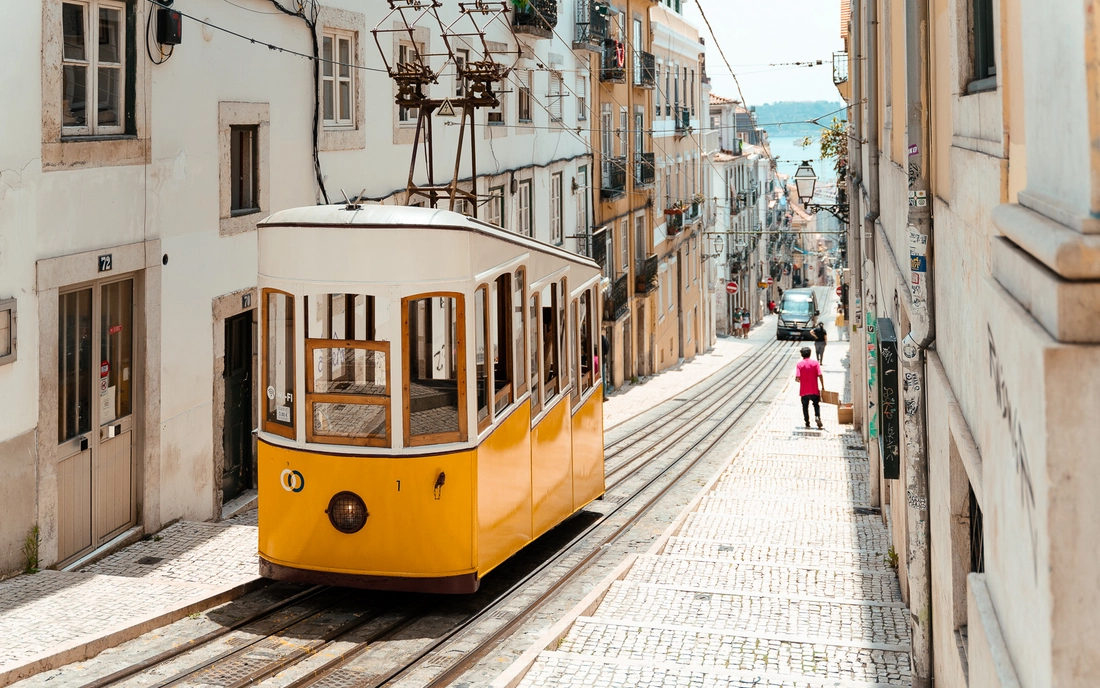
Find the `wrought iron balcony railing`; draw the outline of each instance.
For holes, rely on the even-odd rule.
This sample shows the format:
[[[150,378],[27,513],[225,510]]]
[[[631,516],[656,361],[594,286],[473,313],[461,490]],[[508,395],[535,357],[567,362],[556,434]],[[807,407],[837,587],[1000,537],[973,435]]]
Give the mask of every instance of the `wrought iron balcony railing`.
[[[638,295],[651,293],[656,290],[658,283],[658,266],[659,264],[657,255],[647,255],[644,261],[636,267],[635,286],[635,294]]]
[[[647,153],[641,153],[637,155],[635,163],[634,178],[635,185],[640,187],[653,185],[655,181],[655,154],[651,152]]]
[[[581,49],[586,49],[598,52],[602,49],[602,44],[608,35],[608,22],[605,6],[596,0],[578,0],[576,7],[574,38],[574,48]]]
[[[656,70],[655,55],[642,51],[636,51],[634,59],[634,86],[650,89],[656,88]]]
[[[691,120],[690,109],[686,107],[678,107],[674,113],[676,118],[675,124],[677,133],[682,134],[686,133],[691,127]]]
[[[624,315],[627,310],[629,303],[628,299],[629,297],[627,274],[622,274],[613,283],[605,299],[604,320],[615,321]]]
[[[678,234],[683,230],[684,222],[684,217],[681,211],[670,215],[666,210],[666,235],[671,236]]]
[[[558,0],[527,0],[526,5],[514,7],[513,22],[512,21],[514,32],[546,38],[552,37],[553,31],[557,24],[558,16]]]
[[[625,83],[626,68],[626,45],[611,38],[603,40],[603,50],[601,59],[600,82]]]
[[[621,156],[616,158],[607,158],[602,161],[602,171],[601,198],[606,199],[614,198],[625,193],[626,183],[626,158]]]
[[[834,85],[838,85],[848,81],[849,77],[849,65],[847,52],[833,52],[833,79]]]

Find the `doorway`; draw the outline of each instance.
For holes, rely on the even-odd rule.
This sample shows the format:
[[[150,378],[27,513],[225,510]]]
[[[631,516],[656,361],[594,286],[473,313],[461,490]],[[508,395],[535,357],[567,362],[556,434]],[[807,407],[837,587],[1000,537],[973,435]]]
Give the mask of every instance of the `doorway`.
[[[222,483],[223,503],[228,502],[252,486],[253,466],[252,417],[253,311],[247,311],[225,320],[224,419],[223,434],[224,456]]]
[[[58,558],[61,563],[104,543],[131,526],[135,520],[133,478],[134,382],[137,378],[134,353],[134,278],[108,281],[58,294]]]

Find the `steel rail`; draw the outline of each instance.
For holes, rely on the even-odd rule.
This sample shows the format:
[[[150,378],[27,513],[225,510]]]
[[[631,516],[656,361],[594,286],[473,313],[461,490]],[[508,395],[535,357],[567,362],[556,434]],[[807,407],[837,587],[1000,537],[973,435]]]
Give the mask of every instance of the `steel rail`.
[[[738,405],[721,418],[718,425],[708,431],[642,487],[582,533],[557,555],[534,571],[514,588],[526,582],[530,578],[565,556],[573,546],[656,483],[699,447],[709,437],[715,437],[686,467],[623,524],[599,543],[591,552],[564,574],[535,600],[495,631],[474,650],[465,654],[460,660],[426,684],[424,688],[442,688],[460,676],[497,646],[502,639],[539,609],[562,587],[582,571],[643,516],[702,461],[717,444],[735,427],[774,381],[773,373],[786,361],[781,357],[768,370],[758,369],[752,376],[762,378],[755,388],[756,398],[751,403]],[[385,685],[413,670],[422,663],[427,655],[453,638],[496,607],[495,602],[423,650],[410,662],[378,681],[368,684],[372,688]],[[719,409],[726,404],[716,404]],[[716,432],[724,424],[724,430]],[[366,684],[355,688],[367,688]]]

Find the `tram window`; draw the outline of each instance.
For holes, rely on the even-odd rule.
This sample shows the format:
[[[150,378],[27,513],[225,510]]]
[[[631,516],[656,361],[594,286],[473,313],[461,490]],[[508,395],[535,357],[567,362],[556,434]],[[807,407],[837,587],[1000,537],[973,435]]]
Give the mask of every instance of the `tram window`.
[[[295,346],[294,329],[294,300],[290,295],[272,290],[265,290],[265,317],[264,321],[265,359],[265,403],[264,430],[294,440],[294,377]]]
[[[319,294],[304,298],[305,309],[306,337],[312,339],[373,341],[377,339],[378,316],[375,297],[370,295],[342,294]]]
[[[379,446],[389,446],[390,431],[389,386],[389,344],[385,342],[364,342],[309,339],[306,343],[307,357],[312,369],[307,376],[306,401],[311,420],[307,430],[307,439],[311,442]]]
[[[530,323],[529,327],[530,337],[530,370],[531,392],[531,417],[535,417],[541,409],[542,397],[542,390],[540,382],[540,340],[541,324],[540,315],[541,311],[540,306],[541,296],[537,293],[530,296]]]
[[[559,314],[561,297],[558,290],[558,283],[547,286],[548,298],[542,309],[541,325],[542,331],[543,380],[545,398],[547,402],[559,393],[559,358],[558,331],[561,318]]]
[[[487,310],[487,288],[483,286],[475,290],[474,299],[475,357],[476,373],[475,377],[476,391],[478,428],[480,432],[492,422],[489,405],[489,363],[487,353],[488,331]]]
[[[563,393],[568,390],[567,386],[572,379],[573,369],[572,344],[572,337],[569,331],[569,323],[567,319],[568,310],[567,303],[568,293],[566,280],[563,278],[560,283],[560,290],[557,303],[557,329],[559,364],[559,381],[560,389]]]
[[[493,286],[492,293],[494,306],[490,313],[493,365],[494,417],[504,411],[513,402],[512,370],[513,372],[510,307],[511,291],[511,275],[505,274],[498,277]]]
[[[579,299],[579,323],[578,328],[580,343],[580,373],[579,378],[582,392],[586,392],[593,386],[593,339],[591,330],[593,321],[591,311],[590,290],[584,290]]]
[[[410,447],[467,440],[464,400],[466,380],[464,327],[465,313],[461,296],[448,294],[416,297],[404,301],[404,332],[406,351],[404,379],[405,388],[404,401],[406,442]]]
[[[514,299],[512,304],[513,312],[513,339],[514,343],[513,356],[515,361],[516,399],[527,390],[527,378],[525,366],[525,349],[524,345],[526,333],[524,310],[526,302],[526,295],[525,272],[524,268],[518,268],[515,274],[515,284]]]
[[[575,298],[570,305],[570,317],[569,322],[571,327],[570,334],[570,378],[573,391],[573,395],[574,403],[579,403],[582,395],[582,390],[579,377],[579,370],[575,360],[577,340],[576,333],[579,330],[578,325],[578,302]]]

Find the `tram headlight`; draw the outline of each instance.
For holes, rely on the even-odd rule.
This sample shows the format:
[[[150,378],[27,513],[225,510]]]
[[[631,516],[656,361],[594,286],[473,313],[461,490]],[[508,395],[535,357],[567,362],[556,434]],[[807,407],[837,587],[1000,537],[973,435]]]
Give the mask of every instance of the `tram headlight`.
[[[349,491],[342,491],[333,496],[326,511],[331,523],[338,531],[349,534],[355,533],[363,528],[369,515],[366,505],[358,495]]]

